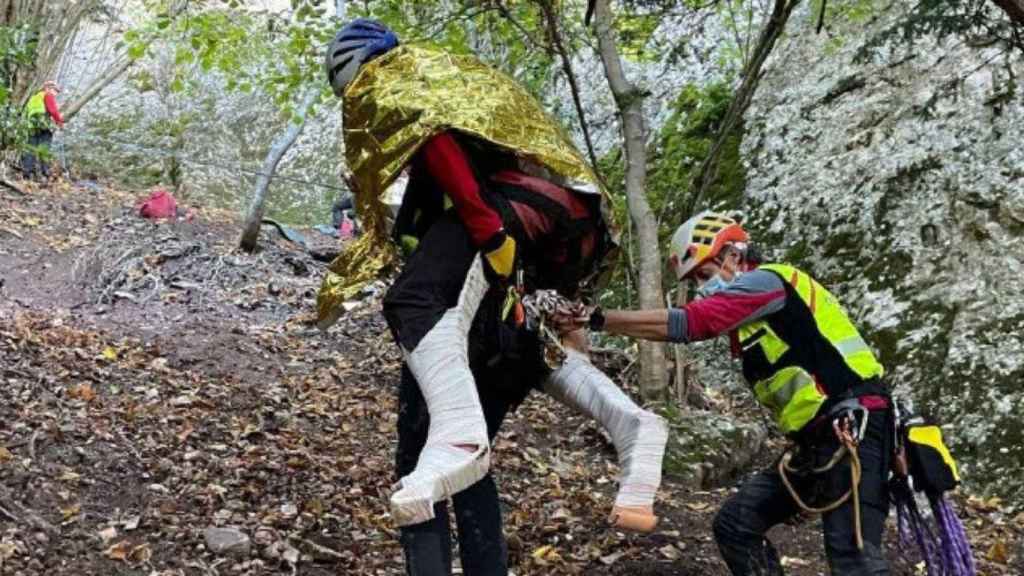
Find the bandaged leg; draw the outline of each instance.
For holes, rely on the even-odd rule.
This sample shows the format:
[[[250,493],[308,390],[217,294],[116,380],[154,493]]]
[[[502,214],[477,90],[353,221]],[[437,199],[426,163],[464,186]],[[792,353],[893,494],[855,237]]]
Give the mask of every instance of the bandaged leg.
[[[601,371],[592,365],[584,355],[572,350],[567,350],[568,355],[562,366],[551,374],[545,383],[545,391],[558,400],[597,420],[611,437],[619,457],[621,472],[619,490],[610,519],[613,524],[621,528],[645,532],[653,530],[657,523],[657,518],[653,513],[653,502],[661,480],[662,460],[668,436],[667,426],[662,418],[639,407]]]
[[[406,353],[406,362],[421,389],[429,414],[429,426],[425,445],[412,472],[400,479],[391,500],[391,514],[399,526],[418,524],[434,517],[434,503],[445,499],[477,482],[487,474],[490,461],[487,427],[467,355],[468,335],[472,321],[488,288],[480,258],[476,257],[471,265],[456,306],[447,310],[439,321],[420,341],[414,350]]]

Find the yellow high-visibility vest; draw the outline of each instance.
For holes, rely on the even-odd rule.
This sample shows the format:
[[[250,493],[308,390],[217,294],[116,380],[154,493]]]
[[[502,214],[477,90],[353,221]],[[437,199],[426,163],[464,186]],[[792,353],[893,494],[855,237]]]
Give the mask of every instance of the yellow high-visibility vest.
[[[34,118],[46,114],[45,99],[46,91],[39,91],[31,97],[25,107],[26,115],[30,118]]]
[[[750,382],[759,401],[772,411],[779,426],[787,435],[799,431],[816,416],[831,394],[841,393],[855,384],[882,377],[884,370],[871,349],[857,330],[836,298],[826,289],[807,274],[791,266],[779,264],[769,264],[758,267],[776,274],[792,288],[787,290],[786,318],[780,319],[774,314],[738,328],[737,334],[744,363],[744,372]]]

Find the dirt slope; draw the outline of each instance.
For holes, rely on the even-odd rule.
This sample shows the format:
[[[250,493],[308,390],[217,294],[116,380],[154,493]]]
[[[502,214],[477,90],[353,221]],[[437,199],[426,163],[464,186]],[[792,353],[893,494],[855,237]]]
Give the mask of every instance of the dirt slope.
[[[236,229],[218,214],[200,214],[195,220],[155,224],[134,217],[132,194],[59,185],[21,198],[0,191],[0,375],[5,401],[0,404],[0,573],[61,575],[156,574],[402,574],[401,553],[385,506],[391,485],[398,357],[371,298],[324,335],[308,325],[323,265],[295,246],[266,231],[261,254],[247,255],[233,251]],[[726,575],[710,537],[710,519],[728,489],[693,493],[667,479],[661,495],[661,529],[649,536],[626,535],[605,528],[617,474],[613,449],[593,424],[535,393],[507,423],[496,444],[495,466],[503,500],[514,574]],[[984,574],[1021,574],[1023,516],[1010,517],[994,502],[972,501],[963,505]],[[815,522],[774,531],[792,575],[825,574],[826,570]],[[236,526],[251,538],[251,553],[241,556],[214,554],[204,544],[204,531],[211,526]],[[914,574],[913,561],[894,558],[895,573]]]

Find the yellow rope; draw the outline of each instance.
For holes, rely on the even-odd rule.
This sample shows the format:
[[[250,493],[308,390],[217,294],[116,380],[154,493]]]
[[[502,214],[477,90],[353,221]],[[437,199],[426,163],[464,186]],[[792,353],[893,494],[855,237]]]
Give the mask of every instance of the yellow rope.
[[[851,483],[851,488],[835,502],[822,507],[810,507],[800,497],[788,478],[787,473],[794,473],[799,471],[789,465],[794,453],[791,448],[785,451],[778,465],[778,471],[783,482],[788,491],[800,509],[806,513],[813,514],[823,514],[837,509],[852,497],[853,503],[855,537],[858,550],[863,550],[863,541],[861,523],[859,493],[859,486],[862,472],[856,443],[851,439],[842,439],[843,444],[836,450],[829,462],[822,466],[812,469],[811,473],[818,474],[829,471],[839,463],[846,454],[850,455]]]

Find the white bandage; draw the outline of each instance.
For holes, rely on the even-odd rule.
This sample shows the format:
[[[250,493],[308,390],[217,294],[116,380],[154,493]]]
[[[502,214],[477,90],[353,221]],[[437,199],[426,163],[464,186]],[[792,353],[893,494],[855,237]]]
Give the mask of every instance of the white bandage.
[[[668,436],[667,426],[662,418],[639,407],[601,371],[590,363],[586,356],[574,350],[567,349],[567,358],[561,367],[550,375],[544,386],[546,392],[561,402],[574,408],[598,421],[611,437],[617,452],[621,469],[618,494],[615,503],[616,508],[651,508],[661,480],[662,460]]]
[[[396,492],[391,496],[391,512],[398,526],[418,524],[434,517],[434,504],[474,484],[486,475],[490,462],[490,451],[486,423],[467,356],[468,336],[474,316],[489,287],[479,255],[471,266],[456,306],[448,310],[405,359],[421,390],[429,413],[429,425],[427,438],[414,470],[399,481]]]

